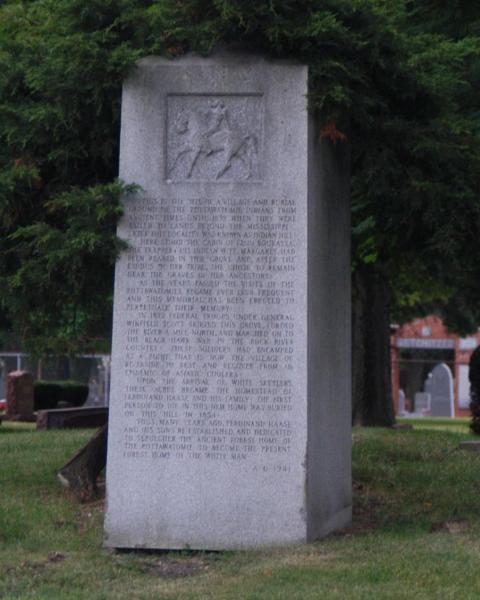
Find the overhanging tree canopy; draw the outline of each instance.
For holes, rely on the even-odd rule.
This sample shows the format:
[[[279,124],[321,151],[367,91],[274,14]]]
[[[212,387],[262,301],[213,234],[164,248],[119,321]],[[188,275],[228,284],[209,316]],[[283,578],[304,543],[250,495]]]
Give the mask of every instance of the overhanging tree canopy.
[[[42,352],[66,353],[75,350],[98,347],[97,337],[108,337],[113,263],[120,246],[114,234],[121,185],[113,183],[117,170],[120,93],[122,82],[140,56],[157,53],[175,56],[190,50],[207,53],[220,44],[240,43],[272,56],[295,58],[310,65],[310,106],[322,114],[322,134],[340,143],[348,136],[353,154],[354,269],[361,274],[366,265],[395,287],[398,306],[413,305],[426,288],[431,297],[437,286],[446,297],[450,292],[447,277],[438,283],[435,270],[441,274],[439,256],[446,256],[452,272],[464,250],[457,228],[478,227],[478,132],[472,102],[478,75],[479,44],[477,38],[443,32],[433,23],[431,2],[362,0],[65,0],[9,0],[0,9],[0,308],[24,342]],[[431,286],[422,274],[433,273]]]

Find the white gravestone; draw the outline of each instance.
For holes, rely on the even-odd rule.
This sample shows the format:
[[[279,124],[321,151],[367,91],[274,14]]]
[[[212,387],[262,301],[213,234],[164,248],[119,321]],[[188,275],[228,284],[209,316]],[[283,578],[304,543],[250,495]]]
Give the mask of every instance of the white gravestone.
[[[416,413],[420,413],[425,415],[430,414],[431,408],[431,394],[423,392],[416,392],[414,398],[414,408]]]
[[[398,412],[399,416],[401,416],[405,415],[406,411],[406,398],[405,393],[403,389],[399,389],[398,394]]]
[[[435,366],[432,372],[431,385],[431,415],[437,417],[454,417],[454,402],[453,379],[450,369],[446,364],[442,363]]]
[[[123,89],[120,178],[141,185],[142,191],[125,200],[125,214],[118,232],[131,245],[119,260],[116,272],[107,479],[106,546],[119,547],[222,549],[298,543],[313,540],[349,523],[351,517],[350,332],[348,156],[344,146],[319,139],[319,125],[307,111],[307,69],[303,65],[225,54],[206,59],[190,56],[171,61],[154,57],[143,59]]]

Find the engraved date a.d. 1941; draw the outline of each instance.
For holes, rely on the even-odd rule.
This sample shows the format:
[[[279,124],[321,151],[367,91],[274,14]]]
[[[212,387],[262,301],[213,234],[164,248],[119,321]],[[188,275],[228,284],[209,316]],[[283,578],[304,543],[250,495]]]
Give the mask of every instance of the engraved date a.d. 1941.
[[[222,96],[181,95],[168,97],[167,150],[167,181],[236,181],[260,179],[260,152],[262,144],[263,123],[262,100],[260,96]]]

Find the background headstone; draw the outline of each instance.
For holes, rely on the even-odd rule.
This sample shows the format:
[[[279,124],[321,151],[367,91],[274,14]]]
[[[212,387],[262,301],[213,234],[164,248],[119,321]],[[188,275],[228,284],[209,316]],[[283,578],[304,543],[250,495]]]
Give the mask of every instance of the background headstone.
[[[97,428],[102,427],[107,424],[108,418],[108,407],[81,406],[83,407],[53,409],[49,410],[41,410],[37,412],[36,425],[37,430],[80,428]]]
[[[423,392],[416,392],[414,398],[414,411],[417,413],[421,413],[426,415],[430,414],[431,408],[431,394]]]
[[[449,368],[446,364],[442,363],[435,366],[432,372],[431,393],[431,415],[438,417],[454,417],[454,401],[453,380],[451,372]]]
[[[398,398],[398,414],[401,416],[405,414],[406,410],[406,400],[405,393],[403,389],[399,389]]]
[[[120,178],[140,185],[143,191],[127,199],[119,236],[129,241],[129,248],[120,258],[116,270],[107,479],[106,545],[116,547],[223,549],[294,543],[315,539],[349,523],[351,516],[350,298],[348,168],[346,147],[319,139],[319,125],[307,112],[307,68],[301,65],[229,54],[205,59],[189,56],[176,60],[145,58],[123,88]]]
[[[26,371],[12,371],[7,376],[6,396],[7,404],[7,416],[30,417],[33,415],[34,405],[34,394],[33,385],[34,379],[32,375]]]

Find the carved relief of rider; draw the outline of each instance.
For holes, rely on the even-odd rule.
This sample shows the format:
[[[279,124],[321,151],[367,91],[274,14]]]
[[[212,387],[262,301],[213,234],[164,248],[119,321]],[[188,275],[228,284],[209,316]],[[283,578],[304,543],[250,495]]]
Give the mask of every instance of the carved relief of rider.
[[[228,111],[223,101],[219,99],[210,101],[206,110],[200,109],[180,113],[177,119],[178,126],[176,132],[184,138],[184,143],[177,151],[170,172],[174,171],[180,161],[185,161],[185,176],[188,180],[192,175],[199,159],[202,155],[206,157],[220,153],[224,156],[223,162],[218,165],[218,171],[214,176],[215,180],[219,178],[232,166],[232,159],[236,158],[244,165],[246,178],[250,178],[252,154],[256,152],[256,139],[253,135],[245,133],[230,125]]]
[[[227,114],[227,110],[224,104],[221,100],[215,100],[210,102],[210,108],[209,112],[210,124],[208,128],[205,133],[205,136],[208,136],[222,129],[223,124],[225,129],[229,130],[231,129],[228,123]]]
[[[210,101],[209,107],[210,106],[206,116],[207,126],[206,130],[201,133],[207,157],[217,150],[216,148],[210,139],[211,136],[223,130],[231,131],[227,119],[227,110],[223,102],[219,100]]]

